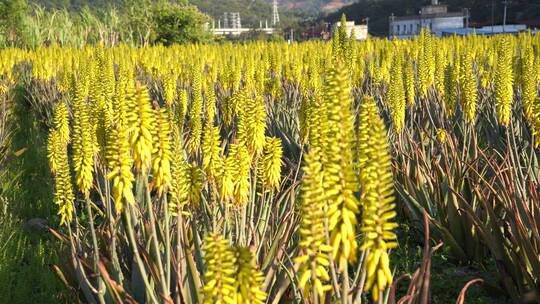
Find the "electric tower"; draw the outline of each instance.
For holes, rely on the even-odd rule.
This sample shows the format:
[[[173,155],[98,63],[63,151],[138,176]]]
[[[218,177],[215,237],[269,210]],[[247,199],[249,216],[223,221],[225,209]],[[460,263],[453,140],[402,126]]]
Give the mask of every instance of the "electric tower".
[[[273,0],[273,26],[275,26],[279,23],[279,19],[278,6],[277,0]]]

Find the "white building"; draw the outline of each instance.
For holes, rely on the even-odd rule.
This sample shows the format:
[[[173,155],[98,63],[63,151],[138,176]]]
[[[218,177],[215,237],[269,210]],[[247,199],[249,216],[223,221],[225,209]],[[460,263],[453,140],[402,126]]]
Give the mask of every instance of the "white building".
[[[353,29],[356,37],[356,40],[366,40],[368,36],[368,26],[366,25],[356,25],[354,21],[347,21],[346,23],[347,37],[350,37]],[[341,27],[341,23],[339,22],[335,24],[334,25],[334,32]]]
[[[398,17],[391,15],[389,22],[389,37],[408,38],[418,35],[422,28],[429,28],[432,33],[437,36],[441,36],[442,31],[453,29],[461,29],[465,27],[465,23],[468,16],[468,11],[464,10],[461,12],[448,12],[448,6],[439,4],[437,0],[432,0],[431,5],[423,6],[419,15]]]

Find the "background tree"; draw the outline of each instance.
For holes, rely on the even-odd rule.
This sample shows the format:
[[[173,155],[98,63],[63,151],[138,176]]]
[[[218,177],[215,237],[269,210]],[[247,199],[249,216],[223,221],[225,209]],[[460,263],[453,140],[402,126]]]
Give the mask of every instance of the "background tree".
[[[153,26],[152,14],[152,10],[148,9],[153,4],[148,0],[123,0],[122,5],[123,11],[124,13],[122,23],[124,24],[123,33],[124,38],[128,38],[129,40],[141,45],[146,45],[149,41]]]
[[[197,8],[194,6],[177,3],[162,2],[154,7],[154,42],[169,45],[177,43],[202,42],[207,41],[211,38],[211,34],[207,29],[209,17],[199,12]]]
[[[28,9],[28,3],[24,0],[0,0],[0,26],[1,40],[0,42],[2,45],[17,46],[24,44],[26,33],[26,17]]]

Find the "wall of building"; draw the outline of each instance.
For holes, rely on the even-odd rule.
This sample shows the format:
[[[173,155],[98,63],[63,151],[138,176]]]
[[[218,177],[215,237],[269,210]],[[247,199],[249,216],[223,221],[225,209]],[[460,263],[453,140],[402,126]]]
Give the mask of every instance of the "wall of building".
[[[368,35],[368,26],[366,25],[357,25],[352,21],[347,21],[346,26],[347,33],[347,37],[350,37],[353,29],[354,27],[355,37],[356,35],[356,40],[363,40],[367,39]],[[340,23],[336,23],[334,26],[334,30],[339,29],[340,25]]]
[[[356,39],[357,40],[366,40],[368,36],[368,29],[367,25],[355,25],[354,28]],[[348,31],[348,35],[350,38],[351,33],[352,32]]]
[[[434,18],[431,20],[432,24],[431,30],[436,31],[442,29],[448,29],[463,28],[464,26],[464,18],[462,17],[444,17],[440,18]]]
[[[418,35],[421,28],[419,19],[412,19],[408,20],[404,20],[394,21],[390,23],[390,32],[391,36],[396,36],[400,38],[403,37]]]

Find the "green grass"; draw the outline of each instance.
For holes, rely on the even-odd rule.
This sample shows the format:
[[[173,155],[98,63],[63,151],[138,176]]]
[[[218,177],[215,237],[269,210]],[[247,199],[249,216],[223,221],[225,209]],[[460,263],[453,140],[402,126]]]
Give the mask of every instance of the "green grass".
[[[28,232],[22,228],[22,222],[8,222],[4,221],[2,224],[3,228],[0,234],[0,241],[3,245],[0,249],[0,294],[2,294],[1,303],[58,303],[67,302],[67,295],[64,291],[64,288],[56,277],[49,269],[47,265],[52,262],[55,258],[54,248],[50,240],[46,237],[39,236]]]
[[[46,151],[46,134],[23,99],[23,90],[19,88],[16,94],[13,117],[15,124],[11,147],[12,152],[27,148],[26,152],[8,162],[0,178],[3,200],[1,209],[8,211],[0,217],[0,303],[66,303],[73,302],[69,294],[61,282],[50,269],[49,265],[56,262],[61,249],[48,232],[31,229],[24,225],[32,218],[46,219],[49,225],[55,226],[57,221],[53,202],[51,178],[47,168]]]

